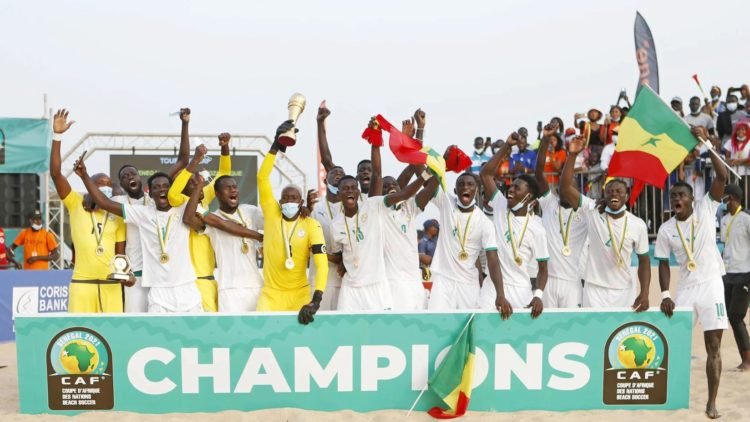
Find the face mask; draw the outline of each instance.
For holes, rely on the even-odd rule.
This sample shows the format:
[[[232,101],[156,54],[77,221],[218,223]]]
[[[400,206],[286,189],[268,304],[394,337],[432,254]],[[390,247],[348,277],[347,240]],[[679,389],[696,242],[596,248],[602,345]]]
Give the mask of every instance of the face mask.
[[[618,136],[617,134],[613,134],[611,138],[613,143],[616,145],[618,140]]]
[[[111,198],[112,196],[112,188],[108,186],[103,186],[105,187],[99,187],[99,189],[107,198]]]
[[[720,97],[717,95],[718,96],[713,96],[712,99],[712,101],[716,102],[719,101]]]
[[[481,155],[484,150],[484,148],[478,148],[480,149],[475,148],[475,153],[479,155]]]
[[[476,198],[473,198],[471,202],[468,205],[464,206],[459,199],[456,202],[458,207],[465,210],[470,208],[474,206],[476,202]]]
[[[737,139],[738,141],[743,142],[745,141],[747,137],[745,136],[739,136],[738,134]]]
[[[723,213],[727,213],[728,211],[728,204],[725,202],[721,202],[719,208]]]
[[[38,231],[42,229],[42,225],[40,224],[32,224],[31,226],[34,231]]]
[[[618,122],[620,121],[620,117],[613,117],[610,119],[614,122]]]
[[[333,195],[337,195],[338,193],[338,187],[334,186],[329,183],[327,185],[327,190]]]
[[[609,214],[617,215],[618,214],[625,212],[626,208],[627,207],[623,206],[619,209],[617,210],[613,210],[608,206],[606,206],[605,211]]]
[[[281,207],[282,213],[286,218],[290,219],[294,217],[298,214],[300,206],[300,204],[298,203],[289,202],[287,203],[281,204]]]
[[[726,108],[727,106],[727,110],[730,110],[728,111],[733,112],[737,110],[738,104],[733,102],[731,103],[727,103]]]
[[[523,199],[511,208],[512,211],[515,212],[521,209],[524,205],[528,197],[528,193]]]

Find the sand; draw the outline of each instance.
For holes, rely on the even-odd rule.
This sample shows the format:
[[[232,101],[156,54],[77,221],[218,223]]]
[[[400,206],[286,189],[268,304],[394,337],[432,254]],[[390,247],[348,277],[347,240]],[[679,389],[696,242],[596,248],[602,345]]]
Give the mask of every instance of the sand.
[[[554,420],[558,422],[600,421],[615,422],[638,422],[660,420],[687,422],[708,420],[704,414],[707,391],[705,371],[706,355],[700,326],[695,326],[693,333],[693,357],[691,364],[690,409],[675,411],[596,411],[550,412],[536,411],[505,413],[471,412],[460,420],[467,421],[494,421],[501,420],[524,421],[539,421]],[[229,411],[217,413],[176,413],[157,415],[138,414],[129,412],[91,412],[72,417],[76,420],[98,422],[144,420],[153,421],[183,421],[187,420],[227,422],[232,421],[329,421],[344,422],[375,421],[380,422],[406,420],[406,410],[387,410],[364,413],[350,411],[324,412],[285,408],[249,412]],[[717,405],[724,421],[750,421],[750,372],[739,372],[734,369],[740,361],[731,329],[724,332],[721,350],[723,369]],[[5,393],[0,394],[0,418],[3,422],[14,421],[26,421],[71,420],[69,416],[43,415],[19,415],[17,380],[16,351],[15,343],[0,344],[0,364],[9,366],[0,370],[0,385]],[[435,421],[424,412],[415,412],[407,419],[411,421]],[[652,284],[651,303],[652,307],[660,302],[657,284]]]

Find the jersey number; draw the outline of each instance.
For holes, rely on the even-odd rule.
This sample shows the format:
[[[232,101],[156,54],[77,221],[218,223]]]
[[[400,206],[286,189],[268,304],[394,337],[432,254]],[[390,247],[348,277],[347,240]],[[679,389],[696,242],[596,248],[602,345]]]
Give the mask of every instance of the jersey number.
[[[102,231],[102,223],[97,223],[96,225],[96,229],[99,235],[101,235]],[[95,227],[92,226],[91,234],[94,234]]]
[[[717,303],[715,304],[716,308],[716,311],[717,317],[721,318],[725,317],[726,314],[725,309],[725,304],[723,303]]]

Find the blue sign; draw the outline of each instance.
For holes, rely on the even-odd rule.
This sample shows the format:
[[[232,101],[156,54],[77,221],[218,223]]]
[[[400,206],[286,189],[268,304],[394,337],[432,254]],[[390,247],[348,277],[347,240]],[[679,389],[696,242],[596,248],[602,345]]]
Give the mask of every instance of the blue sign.
[[[0,342],[11,341],[15,340],[14,320],[17,315],[29,315],[45,313],[67,313],[68,301],[68,288],[73,272],[69,270],[43,271],[10,271],[0,271]]]

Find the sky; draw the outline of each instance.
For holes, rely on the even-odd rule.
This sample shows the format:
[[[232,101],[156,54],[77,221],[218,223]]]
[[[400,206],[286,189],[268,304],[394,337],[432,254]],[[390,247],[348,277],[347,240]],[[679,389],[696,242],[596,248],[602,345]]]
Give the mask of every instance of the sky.
[[[129,1],[125,2],[0,0],[0,93],[0,117],[42,117],[44,93],[48,94],[50,108],[68,108],[76,123],[65,136],[64,151],[88,132],[179,132],[179,119],[167,115],[183,106],[192,108],[191,133],[273,134],[277,125],[287,118],[286,102],[294,91],[307,96],[307,107],[299,121],[298,143],[287,154],[308,173],[308,187],[315,187],[316,111],[324,98],[332,112],[327,124],[334,161],[352,174],[359,159],[369,158],[369,146],[359,137],[371,116],[380,113],[393,122],[409,117],[419,106],[428,113],[424,142],[439,150],[456,143],[469,153],[475,136],[503,138],[522,125],[534,135],[537,121],[560,115],[569,127],[574,114],[596,106],[606,112],[624,87],[633,100],[638,74],[634,53],[633,26],[636,10],[645,17],[656,40],[662,98],[699,96],[691,75],[698,73],[705,89],[715,84],[724,88],[748,82],[750,63],[745,54],[749,1],[533,1],[381,1],[373,3],[354,1]],[[384,175],[396,175],[402,167],[389,153],[384,152]],[[90,171],[106,171],[107,156],[95,154],[88,163]]]

